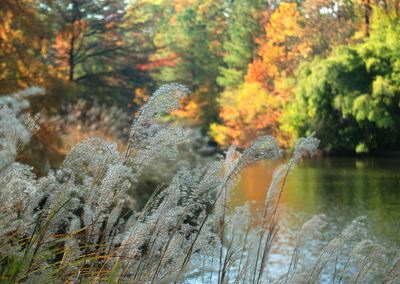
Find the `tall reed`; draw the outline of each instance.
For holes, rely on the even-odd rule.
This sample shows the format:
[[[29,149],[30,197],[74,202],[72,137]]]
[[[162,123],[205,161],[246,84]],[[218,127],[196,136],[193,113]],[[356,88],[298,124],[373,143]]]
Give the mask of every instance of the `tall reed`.
[[[138,112],[132,124],[127,149],[121,153],[116,145],[99,138],[89,138],[78,144],[68,153],[60,168],[41,178],[34,177],[32,168],[14,161],[19,149],[28,143],[31,136],[38,128],[35,122],[37,118],[22,113],[29,106],[28,97],[44,91],[38,88],[30,88],[12,95],[0,97],[0,271],[3,282],[45,282],[54,281],[77,282],[130,281],[142,283],[179,283],[189,281],[228,283],[315,283],[321,281],[321,275],[331,272],[331,283],[360,283],[380,274],[383,283],[396,283],[400,278],[399,259],[386,259],[386,249],[372,241],[363,240],[354,244],[350,253],[345,245],[361,227],[361,219],[356,220],[321,251],[314,264],[305,266],[300,262],[302,250],[324,223],[322,216],[317,216],[305,224],[299,234],[287,272],[278,279],[271,279],[268,269],[268,258],[279,228],[278,207],[286,180],[305,152],[312,155],[317,151],[318,141],[313,135],[299,139],[289,162],[276,168],[266,198],[264,209],[258,217],[251,214],[248,204],[235,208],[229,208],[230,193],[239,180],[239,174],[242,169],[262,160],[277,160],[280,156],[280,148],[272,136],[262,137],[241,153],[234,144],[223,155],[203,165],[192,167],[184,162],[169,184],[158,186],[141,211],[130,205],[128,192],[135,192],[139,184],[138,180],[143,172],[161,162],[164,156],[173,161],[179,155],[178,144],[185,140],[185,134],[179,126],[159,122],[163,115],[177,109],[181,100],[189,91],[179,84],[167,84],[159,89]],[[354,270],[354,263],[360,266]]]

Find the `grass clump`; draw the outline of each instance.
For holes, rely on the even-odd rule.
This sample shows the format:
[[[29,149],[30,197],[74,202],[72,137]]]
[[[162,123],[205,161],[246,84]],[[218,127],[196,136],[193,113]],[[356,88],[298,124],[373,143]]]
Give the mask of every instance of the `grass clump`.
[[[386,259],[386,249],[371,241],[360,240],[349,251],[345,242],[353,237],[361,226],[358,219],[325,247],[313,265],[304,266],[300,262],[302,250],[324,223],[322,216],[317,216],[305,224],[300,232],[288,271],[278,279],[271,279],[268,272],[268,256],[279,228],[277,211],[279,202],[287,177],[306,152],[312,155],[316,152],[319,141],[313,135],[299,139],[290,160],[276,169],[268,191],[264,209],[257,218],[250,213],[249,204],[233,209],[228,206],[231,191],[238,182],[240,170],[262,160],[276,160],[280,155],[279,145],[272,136],[261,137],[243,152],[239,152],[234,144],[221,156],[205,164],[193,168],[183,164],[167,186],[159,186],[141,210],[133,207],[128,193],[137,190],[141,174],[149,168],[154,167],[166,157],[172,161],[180,154],[177,145],[185,139],[184,131],[176,125],[159,123],[159,118],[179,107],[179,102],[189,91],[179,84],[169,84],[160,88],[137,113],[131,128],[127,148],[121,153],[116,145],[99,138],[89,138],[78,144],[68,153],[60,168],[38,179],[29,166],[14,161],[19,150],[37,129],[35,118],[23,115],[22,110],[29,106],[27,98],[43,90],[32,88],[16,94],[0,98],[0,227],[0,271],[3,282],[100,282],[181,283],[188,279],[214,283],[264,283],[268,281],[282,283],[316,283],[330,270],[332,283],[369,281],[378,273],[385,283],[394,283],[399,280],[400,259]],[[357,270],[353,264],[359,265]]]

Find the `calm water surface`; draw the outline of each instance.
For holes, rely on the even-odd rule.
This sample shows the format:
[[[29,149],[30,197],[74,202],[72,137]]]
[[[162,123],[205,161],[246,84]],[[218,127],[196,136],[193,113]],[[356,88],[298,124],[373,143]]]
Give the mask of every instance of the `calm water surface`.
[[[320,240],[315,240],[309,244],[308,252],[312,254],[313,249],[317,253],[319,247],[338,235],[342,229],[358,216],[366,216],[368,237],[378,240],[380,243],[400,247],[400,158],[312,158],[302,162],[288,179],[281,200],[281,228],[276,240],[276,245],[273,250],[270,261],[271,273],[277,273],[286,272],[286,264],[290,261],[291,253],[297,234],[302,224],[316,214],[324,213],[329,224],[324,230]],[[262,164],[246,169],[242,174],[242,179],[236,190],[232,201],[234,205],[241,205],[247,200],[251,201],[253,209],[263,205],[273,169]]]

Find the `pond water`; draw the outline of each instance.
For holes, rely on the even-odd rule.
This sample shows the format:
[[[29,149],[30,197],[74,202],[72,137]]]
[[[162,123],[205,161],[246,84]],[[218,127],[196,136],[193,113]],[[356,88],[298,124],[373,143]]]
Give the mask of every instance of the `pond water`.
[[[318,254],[318,248],[336,236],[358,216],[366,216],[366,227],[369,238],[376,239],[380,243],[400,248],[400,158],[311,158],[303,161],[288,178],[280,203],[280,230],[276,239],[276,244],[270,256],[269,265],[271,273],[278,275],[287,271],[286,265],[290,262],[291,254],[297,235],[303,223],[310,219],[315,214],[325,214],[329,225],[323,230],[321,239],[312,241],[309,245],[309,252],[315,250]],[[250,201],[254,210],[264,204],[273,169],[276,165],[272,167],[267,167],[263,164],[258,164],[243,171],[241,181],[234,193],[232,200],[233,206],[243,204],[246,200]]]

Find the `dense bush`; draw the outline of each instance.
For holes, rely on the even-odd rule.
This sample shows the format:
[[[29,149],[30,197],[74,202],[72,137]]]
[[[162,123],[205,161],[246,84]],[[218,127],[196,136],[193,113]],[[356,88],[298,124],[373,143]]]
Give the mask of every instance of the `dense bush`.
[[[324,148],[328,150],[350,152],[357,150],[362,151],[391,150],[399,150],[400,128],[400,29],[399,20],[382,14],[377,14],[372,28],[371,36],[363,42],[353,47],[343,46],[337,48],[331,56],[325,59],[317,58],[310,62],[302,65],[297,75],[298,79],[298,84],[295,92],[296,100],[290,104],[283,118],[283,127],[296,137],[306,135],[309,129],[315,129],[318,133]]]
[[[0,119],[0,271],[5,282],[30,282],[81,281],[85,282],[118,281],[132,281],[150,283],[176,283],[188,278],[206,277],[211,282],[226,283],[232,281],[247,283],[262,283],[269,281],[288,283],[316,283],[323,274],[329,273],[333,283],[346,282],[358,283],[381,277],[385,283],[395,283],[400,278],[400,259],[387,259],[387,249],[362,237],[361,219],[356,220],[325,247],[313,264],[307,265],[300,262],[303,248],[324,223],[323,216],[317,216],[305,224],[299,234],[288,271],[278,279],[270,279],[268,273],[268,255],[279,228],[277,214],[278,205],[286,178],[305,153],[315,154],[319,141],[312,135],[298,140],[292,158],[276,169],[269,188],[264,209],[257,217],[249,213],[249,205],[233,209],[228,207],[230,192],[237,182],[240,169],[265,159],[276,160],[281,154],[276,140],[270,136],[262,137],[241,153],[232,145],[224,155],[206,164],[195,168],[185,165],[180,168],[168,186],[159,186],[140,212],[129,201],[127,192],[137,189],[138,178],[147,168],[157,165],[163,155],[173,160],[179,154],[177,145],[184,137],[182,130],[177,126],[158,123],[158,119],[164,114],[177,108],[181,99],[187,92],[185,87],[171,83],[160,88],[139,111],[131,127],[127,149],[120,153],[116,145],[97,138],[90,138],[76,145],[67,155],[60,168],[39,179],[34,176],[31,168],[15,161],[18,149],[28,141],[37,128],[34,117],[22,115],[22,110],[28,106],[27,97],[43,90],[35,88],[1,98]],[[347,242],[355,239],[360,241],[353,242],[353,250],[347,247]]]

